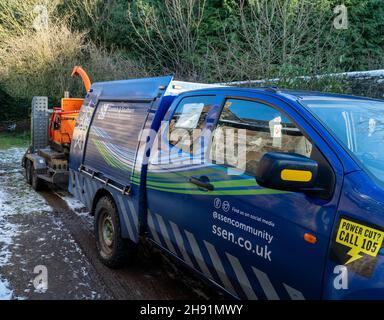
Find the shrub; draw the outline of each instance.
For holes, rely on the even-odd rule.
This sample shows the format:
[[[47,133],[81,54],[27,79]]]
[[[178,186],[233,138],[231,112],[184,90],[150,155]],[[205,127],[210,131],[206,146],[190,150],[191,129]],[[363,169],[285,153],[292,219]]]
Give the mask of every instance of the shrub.
[[[69,91],[72,96],[84,96],[84,89],[81,81],[71,78],[70,74],[75,65],[82,65],[89,74],[92,81],[99,81],[128,78],[146,75],[145,70],[140,65],[127,58],[120,50],[106,49],[101,46],[97,46],[88,40],[85,32],[76,32],[69,29],[69,19],[64,18],[60,20],[55,17],[55,8],[52,4],[48,9],[49,21],[46,27],[36,29],[30,26],[34,23],[33,16],[28,13],[37,1],[29,0],[25,2],[17,0],[15,2],[6,0],[2,5],[7,11],[6,16],[0,15],[3,19],[0,24],[3,37],[0,43],[0,83],[2,87],[8,94],[17,99],[25,99],[30,101],[32,97],[38,95],[49,96],[51,101],[58,104],[65,91]],[[5,4],[17,3],[16,6],[5,6]]]

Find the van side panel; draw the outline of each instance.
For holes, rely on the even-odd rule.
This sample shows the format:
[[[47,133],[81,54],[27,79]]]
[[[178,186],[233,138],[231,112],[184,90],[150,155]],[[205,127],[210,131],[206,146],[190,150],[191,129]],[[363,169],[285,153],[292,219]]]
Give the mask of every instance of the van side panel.
[[[139,135],[147,116],[147,112],[150,107],[152,102],[116,102],[100,101],[90,128],[84,159],[84,165],[92,169],[97,172],[102,172],[103,175],[123,185],[127,185],[131,183],[131,175],[134,165]]]
[[[94,199],[97,192],[103,190],[112,196],[116,205],[119,215],[122,227],[122,237],[127,238],[135,242],[139,241],[139,233],[138,231],[139,219],[137,208],[138,187],[131,184],[131,175],[135,159],[139,133],[147,116],[147,111],[150,107],[151,102],[110,102],[100,101],[96,109],[88,135],[83,164],[85,168],[89,169],[97,173],[98,178],[108,179],[123,186],[127,186],[131,185],[131,195],[124,195],[120,192],[80,172],[72,171],[71,175],[73,183],[72,190],[76,197],[82,201],[87,207],[91,211],[94,205]]]
[[[102,83],[97,83],[92,86],[92,91],[87,97],[90,102],[90,106],[84,105],[77,124],[74,136],[80,141],[73,145],[71,150],[69,191],[78,199],[87,206],[90,211],[96,206],[95,197],[100,191],[110,195],[113,199],[117,209],[121,223],[122,231],[122,237],[137,242],[139,241],[139,205],[141,197],[140,180],[135,179],[134,170],[141,133],[144,126],[152,126],[152,119],[148,119],[148,112],[154,105],[159,106],[165,91],[173,77],[162,77],[160,78],[153,78]],[[141,165],[137,169],[141,175]],[[121,192],[129,188],[130,192]]]

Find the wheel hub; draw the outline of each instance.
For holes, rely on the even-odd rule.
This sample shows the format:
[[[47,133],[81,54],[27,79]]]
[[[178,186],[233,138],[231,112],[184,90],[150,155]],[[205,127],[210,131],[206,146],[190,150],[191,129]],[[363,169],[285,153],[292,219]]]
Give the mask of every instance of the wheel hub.
[[[102,223],[102,232],[103,240],[106,246],[110,248],[113,246],[114,230],[112,220],[110,215],[105,215],[105,216]]]

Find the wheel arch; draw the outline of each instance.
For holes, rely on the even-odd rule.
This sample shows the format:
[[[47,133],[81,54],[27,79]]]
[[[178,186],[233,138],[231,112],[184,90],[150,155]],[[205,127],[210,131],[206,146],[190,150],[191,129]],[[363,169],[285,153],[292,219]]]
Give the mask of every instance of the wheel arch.
[[[111,192],[105,188],[100,188],[95,194],[95,195],[92,202],[92,207],[90,213],[91,216],[95,216],[96,207],[98,202],[104,197],[108,197],[113,203],[117,212],[120,221],[121,229],[121,237],[125,239],[129,239],[135,242],[129,235],[128,227],[125,222],[122,211],[120,207],[119,203],[112,192]]]
[[[115,198],[113,193],[104,188],[102,188],[97,191],[93,200],[93,213],[95,216],[95,233],[98,255],[102,262],[110,268],[118,268],[124,265],[128,261],[130,257],[133,257],[136,252],[137,244],[130,240],[128,236],[127,228],[122,217],[121,210],[118,203]],[[105,253],[104,241],[100,234],[100,222],[104,214],[103,209],[108,211],[113,209],[114,211],[112,220],[115,228],[120,229],[119,231],[114,234],[113,248],[111,252]],[[100,211],[98,211],[99,205],[101,199],[105,199]],[[107,208],[103,207],[105,204]]]
[[[92,206],[91,208],[90,215],[93,216],[95,215],[95,211],[97,204],[102,197],[108,197],[113,201],[116,208],[117,208],[116,202],[113,196],[109,191],[104,188],[102,188],[98,190],[96,192],[92,202]]]

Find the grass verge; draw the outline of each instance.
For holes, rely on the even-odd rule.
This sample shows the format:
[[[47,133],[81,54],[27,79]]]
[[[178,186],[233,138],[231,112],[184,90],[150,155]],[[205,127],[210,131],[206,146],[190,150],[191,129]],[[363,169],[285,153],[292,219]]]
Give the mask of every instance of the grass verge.
[[[27,133],[0,133],[0,149],[5,149],[13,147],[25,147],[27,148],[30,143],[30,136],[29,132],[25,132]]]

